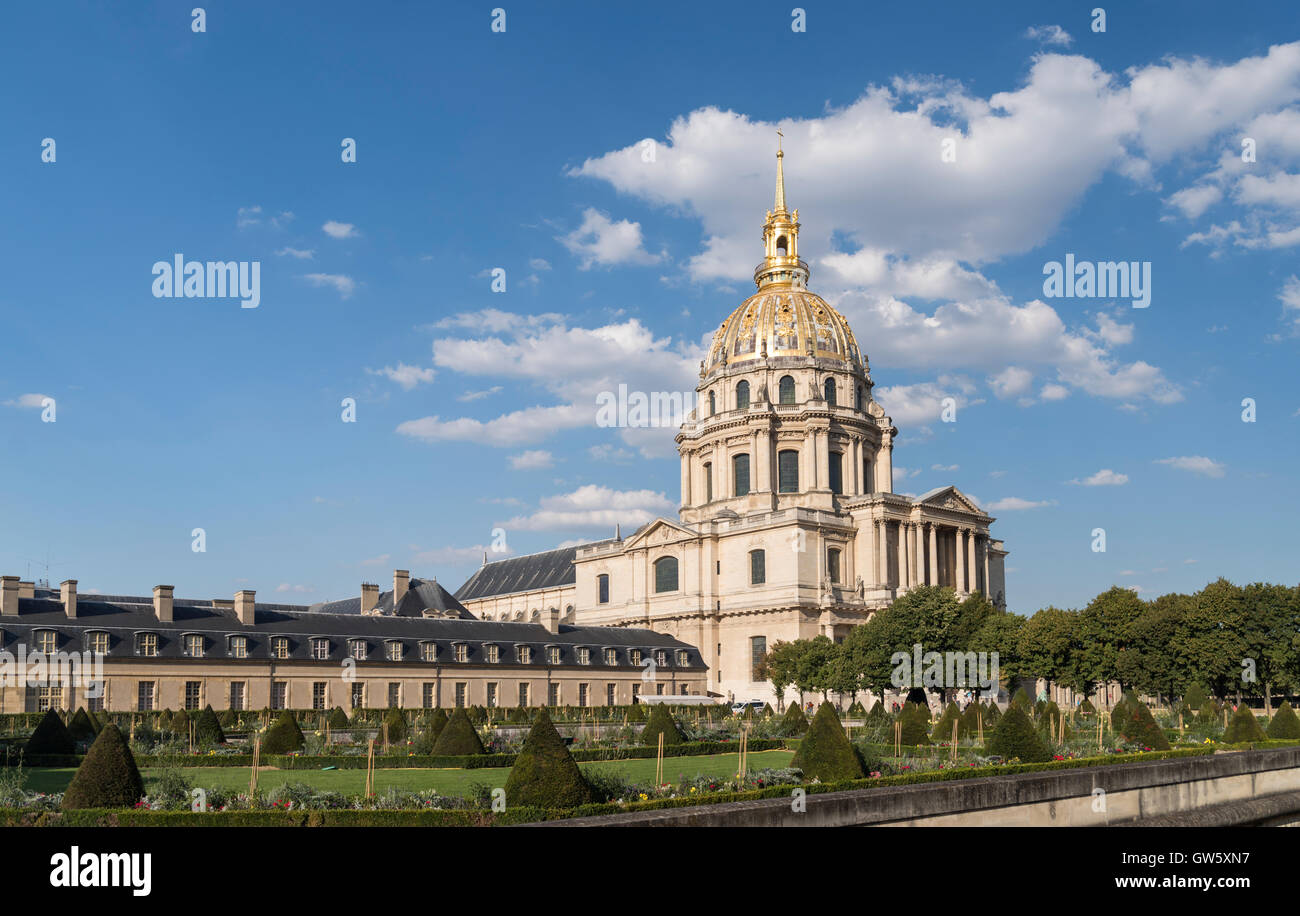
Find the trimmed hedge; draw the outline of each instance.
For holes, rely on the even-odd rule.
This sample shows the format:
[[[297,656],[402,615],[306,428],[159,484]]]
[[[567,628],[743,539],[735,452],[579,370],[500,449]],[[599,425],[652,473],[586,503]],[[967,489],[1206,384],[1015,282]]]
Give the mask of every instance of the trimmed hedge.
[[[657,747],[659,734],[663,734],[663,742],[665,747],[679,745],[685,743],[685,737],[676,721],[664,705],[655,705],[650,714],[649,718],[638,739],[638,744]]]
[[[807,719],[798,703],[792,703],[787,709],[780,722],[779,727],[781,734],[792,737],[804,735],[810,726]]]
[[[195,742],[200,745],[213,745],[226,743],[226,738],[222,726],[222,722],[209,703],[200,714],[195,724]]]
[[[301,750],[305,744],[305,738],[294,716],[286,710],[276,721],[269,726],[262,737],[261,750],[270,755],[287,754],[292,751]]]
[[[1000,756],[1007,760],[1018,759],[1025,763],[1034,763],[1050,761],[1052,754],[1036,733],[1033,723],[1020,705],[1013,703],[1001,718],[987,742],[987,749],[990,754]]]
[[[350,727],[350,723],[346,714],[341,707],[335,706],[330,712],[326,720],[328,727],[332,730],[345,730]]]
[[[1268,726],[1267,735],[1269,739],[1300,739],[1300,719],[1288,702],[1284,701],[1278,708]]]
[[[1170,750],[1170,744],[1162,729],[1158,726],[1146,704],[1132,699],[1129,704],[1129,714],[1121,733],[1125,739],[1159,751]]]
[[[1265,740],[1266,737],[1252,711],[1246,704],[1242,703],[1237,708],[1231,717],[1227,728],[1221,738],[1224,743],[1233,744]]]
[[[931,744],[929,737],[929,708],[915,703],[906,702],[899,713],[897,721],[902,723],[901,736],[901,744],[908,746],[927,746]]]
[[[480,755],[485,754],[485,749],[464,708],[456,708],[448,719],[446,726],[442,728],[432,748],[434,756],[457,756]]]
[[[407,735],[407,723],[401,710],[392,706],[386,713],[383,720],[383,724],[387,725],[387,738],[389,744],[399,744],[405,742]]]
[[[562,739],[552,724],[544,709],[537,716],[505,784],[505,796],[507,804],[549,807],[575,807],[589,803],[594,799],[590,786]]]
[[[801,770],[806,778],[816,779],[822,782],[855,779],[865,776],[861,758],[847,737],[832,704],[823,701],[814,717],[807,734],[801,742],[790,766]]]
[[[95,724],[84,708],[79,707],[68,725],[68,732],[75,741],[88,743],[93,741],[98,733]]]
[[[77,750],[74,738],[57,713],[51,708],[45,714],[25,745],[24,757],[46,754],[56,755],[65,754],[75,754]]]
[[[117,727],[111,724],[102,730],[80,765],[63,797],[61,807],[66,810],[82,808],[127,807],[134,805],[145,793],[142,779],[128,744]]]

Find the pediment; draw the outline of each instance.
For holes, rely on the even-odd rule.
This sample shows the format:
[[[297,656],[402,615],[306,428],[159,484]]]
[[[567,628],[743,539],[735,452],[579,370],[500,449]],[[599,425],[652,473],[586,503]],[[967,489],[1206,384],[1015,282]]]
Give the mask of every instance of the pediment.
[[[971,512],[978,514],[984,514],[983,510],[971,499],[954,486],[948,486],[931,491],[917,498],[916,504],[957,511]]]
[[[696,533],[685,527],[663,518],[657,518],[645,526],[624,542],[625,549],[631,549],[639,547],[651,547],[697,538]]]

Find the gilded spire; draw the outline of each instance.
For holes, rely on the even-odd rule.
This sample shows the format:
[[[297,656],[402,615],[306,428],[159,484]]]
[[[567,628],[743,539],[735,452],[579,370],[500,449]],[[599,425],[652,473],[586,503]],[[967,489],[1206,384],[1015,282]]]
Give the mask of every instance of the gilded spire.
[[[783,151],[781,145],[781,138],[783,138],[783,133],[779,128],[777,131],[778,137],[777,170],[775,200],[775,213],[781,213],[786,211],[783,170]]]

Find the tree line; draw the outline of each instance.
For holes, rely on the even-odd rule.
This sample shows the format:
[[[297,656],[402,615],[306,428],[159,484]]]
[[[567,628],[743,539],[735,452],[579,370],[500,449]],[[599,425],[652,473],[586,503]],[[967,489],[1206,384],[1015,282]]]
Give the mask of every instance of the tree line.
[[[923,586],[912,589],[837,643],[824,636],[774,644],[760,664],[761,674],[782,698],[790,687],[803,695],[836,693],[847,697],[895,689],[893,655],[920,644],[926,652],[997,652],[1002,685],[1024,678],[1041,678],[1086,695],[1107,682],[1160,699],[1181,696],[1195,683],[1219,697],[1263,698],[1267,709],[1276,693],[1294,693],[1300,685],[1300,588],[1263,583],[1238,586],[1221,577],[1194,594],[1170,593],[1145,601],[1130,589],[1114,586],[1098,595],[1081,610],[1046,607],[1029,617],[1001,610],[979,592],[959,601],[950,587]]]

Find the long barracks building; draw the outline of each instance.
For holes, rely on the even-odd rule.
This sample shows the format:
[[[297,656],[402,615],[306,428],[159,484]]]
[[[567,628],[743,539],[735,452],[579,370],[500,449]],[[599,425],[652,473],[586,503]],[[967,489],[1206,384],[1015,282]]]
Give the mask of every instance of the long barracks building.
[[[696,647],[646,629],[572,626],[557,607],[526,623],[478,620],[434,580],[411,579],[405,570],[397,570],[392,590],[381,594],[377,585],[362,584],[361,597],[311,606],[256,603],[254,590],[239,591],[231,601],[174,599],[172,586],[155,586],[152,597],[78,595],[75,580],[65,580],[57,591],[11,576],[0,577],[0,651],[13,674],[16,658],[92,652],[100,656],[102,677],[29,684],[25,678],[5,677],[0,688],[0,713],[85,707],[118,711],[212,707],[216,709],[482,706],[619,705],[632,703],[636,695],[704,694],[707,670]]]

